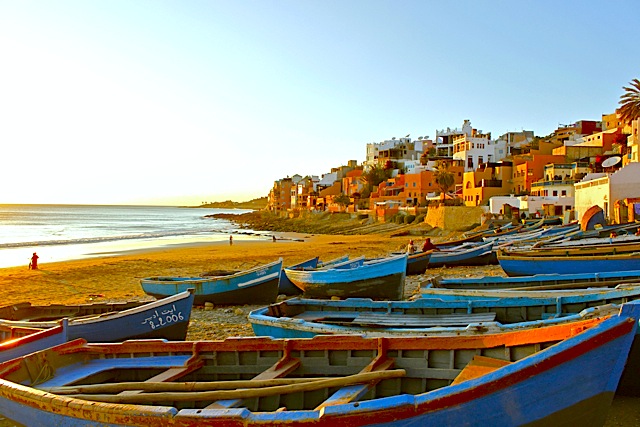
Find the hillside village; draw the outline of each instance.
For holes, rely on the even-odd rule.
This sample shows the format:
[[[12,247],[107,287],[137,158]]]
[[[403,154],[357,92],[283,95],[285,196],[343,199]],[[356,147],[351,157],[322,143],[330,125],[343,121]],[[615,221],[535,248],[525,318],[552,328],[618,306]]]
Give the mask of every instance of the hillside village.
[[[474,207],[473,211],[518,218],[561,216],[568,220],[579,219],[592,205],[600,206],[608,222],[617,223],[640,219],[640,166],[638,155],[640,118],[623,121],[619,112],[603,115],[600,120],[581,120],[571,124],[559,126],[550,136],[536,137],[533,131],[510,132],[493,139],[491,133],[475,129],[469,120],[464,120],[461,129],[436,130],[435,138],[421,137],[413,139],[408,136],[366,144],[366,157],[362,164],[353,159],[320,177],[295,175],[275,181],[268,197],[268,211],[293,216],[306,212],[350,212],[373,217],[380,221],[388,221],[403,215],[415,216],[428,211],[429,206],[457,206]]]

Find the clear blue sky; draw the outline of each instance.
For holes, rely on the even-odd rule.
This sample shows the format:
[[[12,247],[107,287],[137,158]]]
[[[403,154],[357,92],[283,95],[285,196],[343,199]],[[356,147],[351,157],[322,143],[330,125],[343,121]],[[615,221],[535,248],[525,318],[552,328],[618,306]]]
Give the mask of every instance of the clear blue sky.
[[[2,157],[0,203],[175,204],[231,199],[239,201],[266,195],[275,180],[298,173],[320,175],[351,160],[363,161],[367,144],[405,135],[434,137],[436,129],[460,127],[469,118],[473,126],[496,137],[508,131],[531,130],[543,137],[559,126],[581,120],[600,120],[602,114],[615,111],[624,85],[640,75],[640,32],[637,25],[640,1],[351,1],[347,0],[243,1],[0,0],[0,142]]]

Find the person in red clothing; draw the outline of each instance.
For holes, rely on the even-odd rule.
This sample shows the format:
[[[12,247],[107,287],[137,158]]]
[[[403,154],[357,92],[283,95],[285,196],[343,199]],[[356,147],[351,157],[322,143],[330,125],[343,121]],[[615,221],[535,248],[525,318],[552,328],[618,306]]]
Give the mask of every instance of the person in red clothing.
[[[31,261],[29,265],[29,268],[33,270],[38,269],[38,264],[37,264],[39,256],[34,252],[31,258]]]
[[[425,252],[430,250],[439,251],[439,249],[431,242],[430,238],[426,238],[426,239],[422,247],[422,251]]]

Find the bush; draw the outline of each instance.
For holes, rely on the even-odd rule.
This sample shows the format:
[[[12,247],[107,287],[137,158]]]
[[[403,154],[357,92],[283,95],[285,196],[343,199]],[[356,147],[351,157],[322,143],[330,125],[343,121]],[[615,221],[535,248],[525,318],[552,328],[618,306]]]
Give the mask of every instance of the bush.
[[[419,214],[415,219],[414,223],[419,223],[424,222],[426,215],[424,214]]]
[[[409,214],[404,217],[404,223],[407,224],[411,224],[415,219],[416,218],[415,215]]]

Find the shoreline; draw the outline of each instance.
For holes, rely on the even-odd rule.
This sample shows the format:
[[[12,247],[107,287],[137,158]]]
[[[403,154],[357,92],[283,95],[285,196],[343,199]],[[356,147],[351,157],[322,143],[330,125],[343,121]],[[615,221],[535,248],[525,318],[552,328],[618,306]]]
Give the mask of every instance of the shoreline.
[[[38,270],[28,270],[26,265],[0,268],[0,299],[5,305],[29,300],[32,304],[73,303],[83,303],[97,300],[119,300],[147,298],[139,283],[140,278],[156,276],[196,276],[213,269],[246,269],[282,258],[286,266],[317,256],[325,260],[348,254],[352,256],[363,255],[370,257],[382,256],[405,245],[406,238],[392,238],[375,235],[368,236],[316,235],[277,232],[280,240],[236,239],[234,234],[234,243],[231,247],[227,241],[192,243],[187,242],[169,246],[160,246],[106,253],[88,258],[52,262],[40,261]]]

